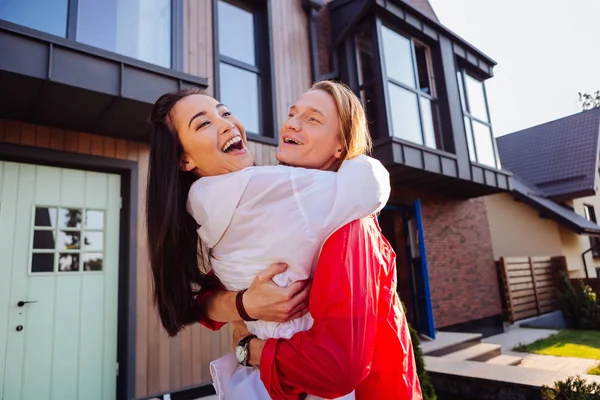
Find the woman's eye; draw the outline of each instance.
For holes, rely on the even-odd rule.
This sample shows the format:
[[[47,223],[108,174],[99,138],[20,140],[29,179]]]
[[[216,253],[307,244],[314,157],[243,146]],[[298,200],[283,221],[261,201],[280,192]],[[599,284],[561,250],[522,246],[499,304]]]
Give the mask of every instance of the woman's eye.
[[[203,122],[199,125],[197,129],[200,129],[210,124],[210,122],[208,121],[204,121],[206,122]]]
[[[232,114],[233,113],[226,111],[228,112],[224,112],[222,116],[225,117],[231,116]]]

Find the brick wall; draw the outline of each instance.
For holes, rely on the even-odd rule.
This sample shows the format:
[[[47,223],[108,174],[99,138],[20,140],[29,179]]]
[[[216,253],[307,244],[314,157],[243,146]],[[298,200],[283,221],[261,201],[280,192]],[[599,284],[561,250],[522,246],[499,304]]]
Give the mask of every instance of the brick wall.
[[[467,200],[454,198],[427,191],[402,188],[393,188],[392,197],[401,200],[421,199],[424,232],[434,316],[436,328],[440,328],[469,321],[500,314],[502,310],[498,283],[493,256],[490,232],[483,198]]]

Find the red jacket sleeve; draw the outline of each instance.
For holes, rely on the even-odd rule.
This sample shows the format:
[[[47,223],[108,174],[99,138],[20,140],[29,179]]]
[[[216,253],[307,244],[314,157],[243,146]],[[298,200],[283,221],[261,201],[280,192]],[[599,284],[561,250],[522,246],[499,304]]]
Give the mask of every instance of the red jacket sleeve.
[[[220,282],[216,276],[214,276],[214,271],[209,271],[207,274],[208,281],[207,279],[208,284],[201,289],[195,300],[198,306],[198,322],[202,325],[211,330],[216,331],[222,328],[227,323],[214,321],[209,318],[203,313],[201,312],[203,303],[210,297],[219,291],[224,290],[225,289]]]
[[[314,319],[314,325],[310,330],[295,334],[290,340],[270,339],[266,341],[260,360],[261,379],[273,399],[297,399],[302,392],[325,398],[337,398],[349,393],[370,373],[376,331],[378,286],[378,276],[381,263],[373,250],[374,238],[366,225],[369,221],[361,220],[352,222],[336,231],[325,243],[320,254],[313,281],[308,308]]]

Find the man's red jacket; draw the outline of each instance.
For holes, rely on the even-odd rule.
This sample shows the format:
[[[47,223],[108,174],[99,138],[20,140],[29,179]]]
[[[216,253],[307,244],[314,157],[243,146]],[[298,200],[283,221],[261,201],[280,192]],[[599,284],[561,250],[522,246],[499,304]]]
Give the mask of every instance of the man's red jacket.
[[[356,400],[376,399],[389,400],[418,400],[422,399],[407,322],[396,289],[395,254],[378,227],[375,217],[371,216],[345,225],[328,238],[322,249],[313,279],[308,308],[315,321],[311,330],[297,333],[290,339],[268,339],[263,350],[260,365],[261,379],[273,399],[298,399],[301,394],[306,393],[325,398],[340,397],[355,390]],[[214,330],[224,325],[205,319],[199,322]],[[201,301],[211,293],[206,292],[197,298]]]

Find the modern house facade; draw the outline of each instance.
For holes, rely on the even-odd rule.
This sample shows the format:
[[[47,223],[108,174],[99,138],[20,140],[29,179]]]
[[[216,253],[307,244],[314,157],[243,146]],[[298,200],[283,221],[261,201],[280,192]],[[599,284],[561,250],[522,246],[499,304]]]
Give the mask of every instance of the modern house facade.
[[[38,0],[7,0],[0,5],[0,250],[5,262],[0,265],[0,393],[7,399],[141,398],[198,388],[211,382],[207,363],[229,350],[229,330],[213,333],[197,325],[170,339],[162,330],[153,306],[144,227],[145,189],[149,153],[147,115],[160,93],[197,85],[228,105],[247,127],[250,149],[259,165],[274,164],[278,129],[296,98],[316,79],[333,78],[346,83],[364,100],[375,144],[374,153],[389,169],[393,183],[392,199],[380,216],[381,227],[398,253],[399,289],[412,323],[425,335],[434,336],[437,329],[494,330],[501,326],[501,307],[484,196],[511,190],[510,174],[500,169],[483,82],[492,77],[494,61],[441,25],[426,0],[335,0],[330,2],[291,0],[155,0],[148,1]]]
[[[600,276],[600,227],[596,216],[600,206],[598,161],[599,157],[600,109],[592,109],[507,135],[497,139],[500,157],[504,168],[514,173],[512,192],[486,197],[486,203],[492,238],[494,257],[565,256],[570,278],[595,278]]]

